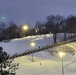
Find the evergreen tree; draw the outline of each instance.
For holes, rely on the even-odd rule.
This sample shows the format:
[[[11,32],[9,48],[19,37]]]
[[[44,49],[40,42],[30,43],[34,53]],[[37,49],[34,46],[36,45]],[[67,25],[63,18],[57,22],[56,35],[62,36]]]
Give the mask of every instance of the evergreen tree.
[[[2,47],[0,47],[0,48],[0,74],[3,75],[15,75],[16,74],[15,70],[19,68],[18,67],[19,63],[15,64],[17,63],[13,63],[13,60],[15,59],[10,59],[10,57],[5,51],[4,52]]]

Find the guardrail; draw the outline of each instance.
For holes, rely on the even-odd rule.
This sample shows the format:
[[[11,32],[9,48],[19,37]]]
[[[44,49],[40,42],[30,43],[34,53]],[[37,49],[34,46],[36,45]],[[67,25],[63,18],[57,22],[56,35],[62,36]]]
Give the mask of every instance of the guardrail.
[[[51,45],[47,45],[44,47],[45,46],[41,47],[40,48],[40,45],[38,49],[34,48],[36,49],[24,50],[26,51],[20,54],[17,54],[17,53],[10,57],[8,58],[10,59],[19,57],[33,53],[45,50],[58,46],[72,42],[76,41],[76,40],[72,40],[70,41],[65,41],[57,43]]]

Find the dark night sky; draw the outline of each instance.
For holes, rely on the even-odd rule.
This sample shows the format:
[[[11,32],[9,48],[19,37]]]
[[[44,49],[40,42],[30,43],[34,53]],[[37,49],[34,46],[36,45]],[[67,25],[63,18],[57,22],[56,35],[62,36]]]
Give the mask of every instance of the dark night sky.
[[[0,0],[0,21],[9,22],[11,20],[13,20],[15,23],[20,24],[28,23],[32,26],[34,26],[37,21],[42,21],[40,22],[46,21],[46,17],[50,15],[61,15],[65,17],[69,16],[70,15],[76,15],[76,0]]]

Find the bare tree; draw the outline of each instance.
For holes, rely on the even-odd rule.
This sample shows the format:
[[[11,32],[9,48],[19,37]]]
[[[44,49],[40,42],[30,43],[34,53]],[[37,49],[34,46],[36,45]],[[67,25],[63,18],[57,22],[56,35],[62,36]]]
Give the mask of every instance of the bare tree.
[[[53,16],[55,15],[51,15],[47,17],[47,26],[49,30],[53,33],[54,43],[58,42],[56,41],[57,37],[57,33],[59,33],[60,29],[64,19],[64,17],[59,15]]]

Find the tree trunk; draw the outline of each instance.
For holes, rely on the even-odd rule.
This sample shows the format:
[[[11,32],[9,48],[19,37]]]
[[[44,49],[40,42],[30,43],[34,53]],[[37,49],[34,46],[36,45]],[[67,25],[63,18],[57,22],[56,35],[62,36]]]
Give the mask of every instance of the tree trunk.
[[[58,34],[56,33],[53,34],[54,44],[57,43],[56,39],[57,39],[56,35]]]

